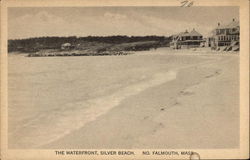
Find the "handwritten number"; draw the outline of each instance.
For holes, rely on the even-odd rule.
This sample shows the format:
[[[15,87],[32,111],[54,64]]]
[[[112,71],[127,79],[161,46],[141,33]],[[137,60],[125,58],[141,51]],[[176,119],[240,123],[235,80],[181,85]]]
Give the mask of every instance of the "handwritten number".
[[[189,0],[179,0],[181,1],[180,4],[181,2],[181,7],[190,7],[195,3],[193,1]]]

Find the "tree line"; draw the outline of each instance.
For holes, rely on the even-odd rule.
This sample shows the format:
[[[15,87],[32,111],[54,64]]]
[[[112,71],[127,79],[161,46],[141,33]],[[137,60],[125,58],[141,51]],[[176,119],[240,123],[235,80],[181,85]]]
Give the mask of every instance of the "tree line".
[[[66,37],[37,37],[33,38],[21,39],[8,40],[8,52],[20,51],[21,52],[35,52],[44,49],[60,49],[62,44],[67,43],[69,43],[74,46],[90,42],[94,42],[112,44],[132,43],[133,42],[152,41],[156,41],[163,45],[167,45],[170,41],[170,37],[158,36],[152,35],[154,36],[124,36],[119,35],[115,36],[96,36],[78,37],[74,36]]]

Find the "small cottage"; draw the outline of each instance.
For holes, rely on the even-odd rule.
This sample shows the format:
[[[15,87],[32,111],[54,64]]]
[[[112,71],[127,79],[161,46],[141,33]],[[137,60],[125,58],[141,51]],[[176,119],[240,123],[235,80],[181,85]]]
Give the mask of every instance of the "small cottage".
[[[64,50],[68,50],[72,48],[72,45],[69,43],[65,43],[61,45],[61,49]]]
[[[204,43],[203,36],[194,29],[190,32],[187,31],[187,30],[184,32],[178,33],[180,34],[174,35],[172,37],[172,41],[170,43],[170,47],[174,49],[191,48],[201,47],[200,46],[203,41]]]

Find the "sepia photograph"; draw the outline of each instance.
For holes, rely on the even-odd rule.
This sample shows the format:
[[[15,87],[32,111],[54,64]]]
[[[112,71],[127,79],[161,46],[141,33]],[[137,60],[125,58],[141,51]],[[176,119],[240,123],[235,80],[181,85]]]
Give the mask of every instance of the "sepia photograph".
[[[241,4],[213,6],[201,6],[195,5],[196,0],[176,0],[177,5],[157,6],[153,5],[133,5],[61,6],[12,6],[6,7],[6,50],[7,76],[6,88],[7,92],[6,109],[6,142],[7,150],[52,150],[57,155],[77,155],[100,156],[139,156],[134,150],[141,150],[140,155],[151,156],[156,159],[168,156],[187,156],[202,159],[202,154],[191,152],[195,149],[208,150],[236,150],[241,149],[242,132],[241,109],[247,109],[242,100],[242,56],[250,54],[242,46],[250,41],[242,38],[246,32],[242,33]],[[246,141],[250,142],[247,136]],[[211,159],[216,158],[211,155]],[[75,149],[70,151],[66,149]]]

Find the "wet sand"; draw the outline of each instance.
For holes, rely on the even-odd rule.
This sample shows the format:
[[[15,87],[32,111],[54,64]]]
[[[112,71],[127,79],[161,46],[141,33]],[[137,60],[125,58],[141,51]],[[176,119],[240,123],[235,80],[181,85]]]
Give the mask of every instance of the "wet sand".
[[[189,55],[188,64],[186,56],[181,55],[170,55],[184,63],[177,63],[171,67],[177,72],[176,79],[154,86],[148,88],[132,96],[129,96],[122,100],[119,104],[82,127],[53,142],[39,147],[40,148],[94,148],[98,149],[127,148],[139,149],[146,148],[173,148],[177,149],[186,148],[195,148],[199,149],[216,148],[237,148],[239,144],[239,57],[236,55]],[[200,62],[195,60],[197,56],[201,56],[205,60]]]

